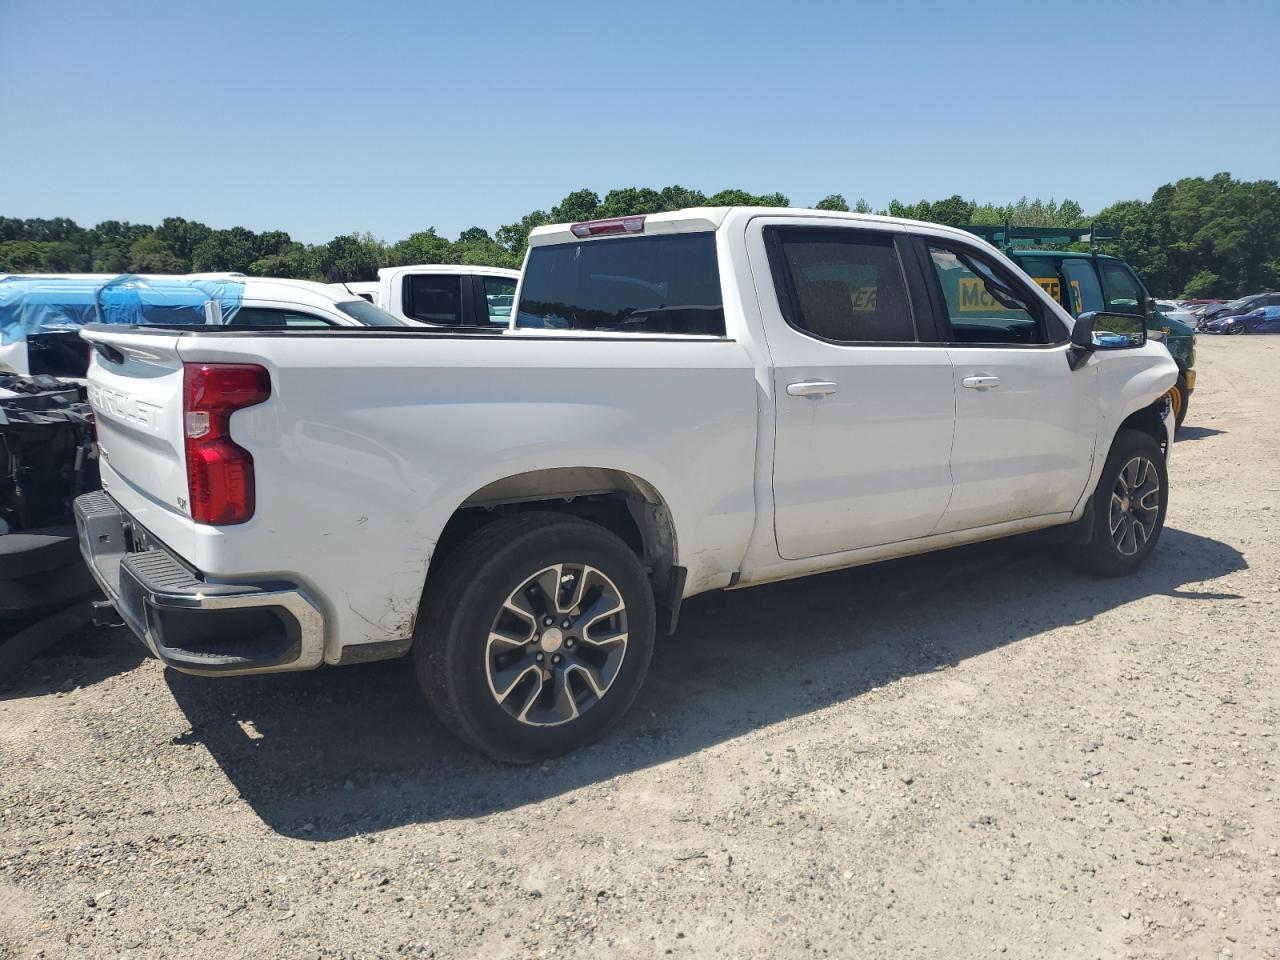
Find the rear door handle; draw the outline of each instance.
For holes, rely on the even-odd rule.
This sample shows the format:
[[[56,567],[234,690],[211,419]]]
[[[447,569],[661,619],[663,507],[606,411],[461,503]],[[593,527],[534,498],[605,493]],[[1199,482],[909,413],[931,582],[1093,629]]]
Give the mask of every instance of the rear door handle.
[[[963,378],[961,382],[963,387],[981,390],[999,386],[999,377],[987,375],[981,376],[972,376]]]
[[[825,396],[836,393],[838,389],[837,383],[826,381],[802,381],[790,384],[786,387],[788,395],[796,397],[809,397],[813,398]]]

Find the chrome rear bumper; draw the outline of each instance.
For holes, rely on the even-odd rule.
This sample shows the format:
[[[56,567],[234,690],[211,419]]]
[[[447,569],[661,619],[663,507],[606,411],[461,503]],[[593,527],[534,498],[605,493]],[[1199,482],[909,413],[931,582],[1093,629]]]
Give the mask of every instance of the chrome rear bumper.
[[[183,672],[204,675],[236,675],[311,669],[320,665],[323,656],[324,620],[316,606],[293,583],[229,584],[208,582],[150,537],[104,490],[77,497],[75,511],[81,552],[95,579],[125,622],[159,660]]]

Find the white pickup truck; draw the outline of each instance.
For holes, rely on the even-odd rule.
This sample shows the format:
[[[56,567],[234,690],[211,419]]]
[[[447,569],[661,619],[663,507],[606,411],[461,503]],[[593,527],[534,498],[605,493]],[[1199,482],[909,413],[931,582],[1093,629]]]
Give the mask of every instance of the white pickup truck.
[[[1068,314],[996,250],[962,230],[889,218],[794,209],[708,208],[536,229],[507,328],[486,333],[425,329],[86,328],[105,489],[76,501],[83,552],[116,609],[156,656],[177,669],[208,675],[306,669],[410,654],[432,708],[464,740],[497,758],[523,762],[562,753],[596,737],[625,711],[641,687],[657,633],[672,630],[682,598],[1056,526],[1088,567],[1110,576],[1134,570],[1154,548],[1165,517],[1173,426],[1166,394],[1178,374],[1172,358],[1131,316]]]
[[[437,326],[490,329],[509,325],[519,271],[495,267],[464,265],[423,264],[383,268],[378,271],[379,280],[331,284],[332,287],[365,299],[402,320]]]

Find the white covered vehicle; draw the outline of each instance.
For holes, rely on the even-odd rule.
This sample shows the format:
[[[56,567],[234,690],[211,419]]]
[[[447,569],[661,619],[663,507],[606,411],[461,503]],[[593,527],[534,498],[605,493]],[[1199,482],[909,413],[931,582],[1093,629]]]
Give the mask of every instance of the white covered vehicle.
[[[411,654],[431,706],[466,741],[496,757],[522,762],[563,752],[596,737],[624,712],[642,684],[657,632],[672,629],[682,598],[1056,526],[1085,564],[1106,575],[1133,571],[1154,548],[1164,520],[1172,426],[1165,394],[1178,376],[1173,360],[1131,317],[1067,313],[993,248],[961,230],[888,218],[792,209],[708,208],[535,230],[508,326],[488,333],[424,329],[367,330],[357,337],[316,329],[92,329],[91,399],[98,413],[104,491],[77,501],[83,551],[121,616],[166,664],[207,675],[303,669]]]

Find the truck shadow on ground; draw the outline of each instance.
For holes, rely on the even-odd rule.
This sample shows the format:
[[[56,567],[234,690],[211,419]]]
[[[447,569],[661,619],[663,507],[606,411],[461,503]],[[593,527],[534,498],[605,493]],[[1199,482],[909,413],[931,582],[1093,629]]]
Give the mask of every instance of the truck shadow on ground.
[[[265,824],[285,835],[317,840],[337,839],[411,823],[482,816],[540,800],[701,750],[750,731],[854,697],[904,676],[934,671],[1014,642],[1034,642],[1052,628],[1082,622],[1148,595],[1167,595],[1181,602],[1217,601],[1234,595],[1188,588],[1246,567],[1243,556],[1228,544],[1167,528],[1157,553],[1137,576],[1105,581],[1075,573],[1053,560],[1054,547],[1023,537],[740,591],[705,595],[686,604],[678,634],[660,642],[646,686],[624,723],[597,745],[547,764],[522,768],[490,763],[456,742],[425,710],[407,660],[264,677],[206,680],[168,671],[168,684],[192,728],[174,743],[202,743]]]
[[[0,671],[0,701],[43,696],[89,686],[132,669],[148,656],[140,642],[125,628],[97,628],[87,624],[65,636],[45,651],[7,675]],[[13,634],[30,625],[30,621],[0,623],[0,645],[7,643]]]
[[[1196,441],[1225,434],[1227,431],[1210,427],[1196,426],[1184,426],[1178,430],[1174,442]]]

